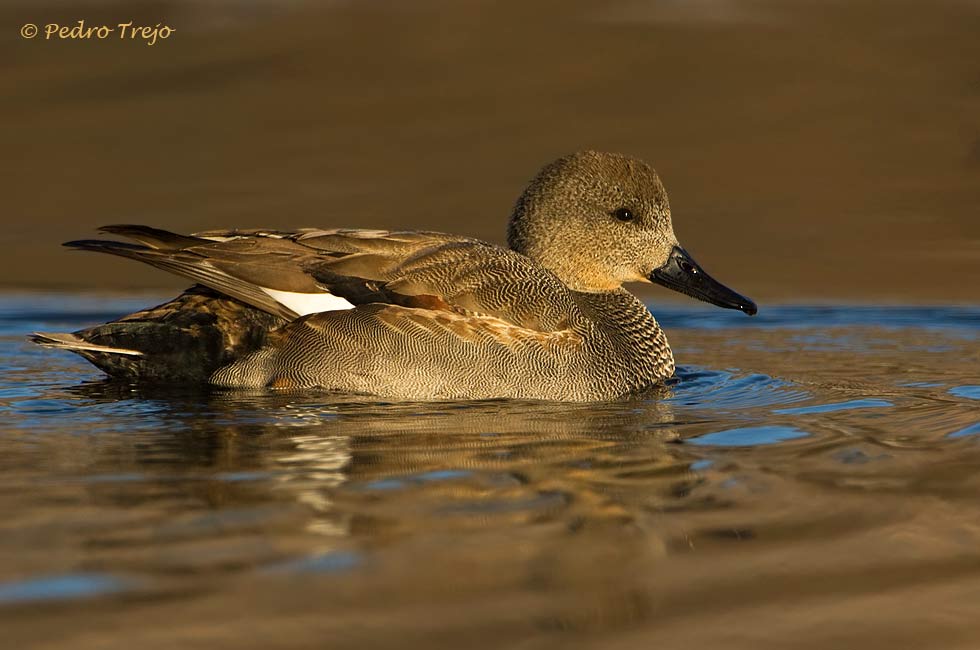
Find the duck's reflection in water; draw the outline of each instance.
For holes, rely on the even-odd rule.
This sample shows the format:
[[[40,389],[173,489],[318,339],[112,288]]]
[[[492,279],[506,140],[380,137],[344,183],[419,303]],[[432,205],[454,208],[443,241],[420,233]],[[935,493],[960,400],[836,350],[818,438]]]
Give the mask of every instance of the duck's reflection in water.
[[[497,612],[505,618],[533,613],[548,625],[566,626],[583,611],[606,622],[641,617],[649,601],[639,586],[665,552],[665,537],[658,533],[656,518],[697,481],[683,447],[670,442],[676,438],[672,408],[653,396],[612,404],[567,404],[496,402],[437,404],[381,404],[313,396],[212,393],[205,396],[173,398],[143,394],[168,426],[148,436],[116,438],[116,444],[132,444],[127,453],[148,483],[165,474],[169,485],[220,517],[222,512],[303,512],[302,517],[269,517],[269,527],[253,521],[251,526],[283,552],[258,558],[236,577],[254,578],[270,569],[304,574],[317,592],[316,572],[370,565],[371,570],[345,572],[347,598],[359,600],[373,589],[387,592],[390,605],[489,597],[488,593],[509,593],[522,606]],[[183,548],[184,555],[244,534],[228,523]],[[104,385],[87,390],[86,399],[115,399]]]
[[[392,527],[402,532],[439,528],[495,526],[524,522],[563,521],[572,529],[599,520],[630,523],[638,505],[632,488],[639,480],[645,484],[644,500],[667,499],[685,490],[689,460],[680,457],[680,449],[668,443],[676,437],[671,406],[653,399],[598,405],[498,402],[439,404],[381,404],[352,401],[297,400],[295,396],[263,396],[263,409],[276,413],[266,421],[216,425],[214,435],[226,439],[230,434],[275,439],[265,456],[264,468],[276,477],[277,487],[324,517],[344,510],[348,524],[357,523],[360,535],[378,535]],[[255,398],[226,392],[212,396],[209,404],[214,412],[255,413]],[[324,531],[336,531],[336,518],[313,526]]]

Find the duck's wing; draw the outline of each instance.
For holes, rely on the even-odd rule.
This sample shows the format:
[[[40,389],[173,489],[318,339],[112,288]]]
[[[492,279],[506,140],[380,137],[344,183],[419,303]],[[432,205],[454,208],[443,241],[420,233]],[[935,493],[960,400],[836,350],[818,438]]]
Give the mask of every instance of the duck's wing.
[[[122,236],[138,243],[132,243],[109,240],[82,240],[66,242],[65,246],[74,249],[101,252],[136,260],[188,279],[276,316],[289,320],[296,318],[300,313],[274,297],[267,289],[302,292],[318,291],[313,280],[299,269],[299,260],[310,252],[279,233],[256,233],[251,236],[237,236],[229,232],[220,237],[187,236],[139,225],[113,225],[100,228],[101,232]]]
[[[403,243],[393,250],[387,236],[380,237],[373,246],[361,246],[357,252],[336,255],[337,248],[350,244],[348,232],[302,238],[304,243],[330,251],[330,255],[306,262],[304,268],[322,287],[356,305],[382,303],[401,307],[450,312],[463,316],[484,316],[496,318],[512,326],[542,332],[553,332],[568,329],[570,318],[579,311],[567,288],[552,274],[524,255],[478,240],[459,238],[413,242],[409,247]]]
[[[320,258],[349,255],[364,248],[359,242],[383,243],[393,256],[410,254],[411,249],[454,239],[452,236],[433,233],[406,233],[371,231],[330,231],[307,229],[292,231],[262,230],[217,230],[185,235],[140,225],[112,225],[99,228],[101,232],[125,237],[138,243],[103,240],[79,240],[65,243],[69,248],[107,253],[137,260],[186,278],[276,316],[290,320],[304,314],[353,307],[352,303],[330,293],[305,270],[306,265]],[[341,241],[336,250],[308,245],[302,241],[307,235],[312,240],[323,237]]]
[[[491,317],[513,327],[542,332],[564,331],[579,312],[570,292],[556,277],[523,255],[477,240],[434,232],[362,230],[214,230],[186,236],[144,226],[119,225],[103,227],[101,231],[135,240],[138,244],[101,240],[85,240],[66,243],[69,247],[103,252],[136,259],[187,278],[267,312],[290,320],[303,315],[380,303],[402,308]]]

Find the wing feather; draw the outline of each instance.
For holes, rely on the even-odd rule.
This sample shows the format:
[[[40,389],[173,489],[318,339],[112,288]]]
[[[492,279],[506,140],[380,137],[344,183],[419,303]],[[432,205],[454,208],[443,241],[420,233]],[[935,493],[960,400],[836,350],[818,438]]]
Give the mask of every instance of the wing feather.
[[[133,239],[143,245],[101,240],[69,242],[69,246],[129,257],[180,275],[275,315],[292,320],[298,313],[274,299],[284,292],[306,294],[332,294],[356,306],[376,303],[491,317],[512,326],[546,333],[567,330],[581,315],[569,290],[557,277],[527,257],[480,240],[432,232],[334,229],[272,230],[211,230],[187,236],[144,226],[120,225],[104,227],[103,231]],[[310,304],[332,304],[311,299]]]

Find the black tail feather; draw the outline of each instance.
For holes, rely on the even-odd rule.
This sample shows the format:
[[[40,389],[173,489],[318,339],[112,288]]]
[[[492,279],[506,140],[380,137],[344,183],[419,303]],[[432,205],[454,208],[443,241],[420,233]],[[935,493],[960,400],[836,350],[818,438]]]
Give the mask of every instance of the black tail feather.
[[[101,232],[122,236],[139,242],[154,249],[165,251],[175,251],[207,243],[207,240],[191,236],[187,236],[143,225],[133,224],[113,224],[97,228]]]
[[[108,240],[74,240],[63,243],[62,245],[71,249],[101,252],[118,255],[130,258],[137,259],[139,254],[152,251],[149,247],[141,245]]]

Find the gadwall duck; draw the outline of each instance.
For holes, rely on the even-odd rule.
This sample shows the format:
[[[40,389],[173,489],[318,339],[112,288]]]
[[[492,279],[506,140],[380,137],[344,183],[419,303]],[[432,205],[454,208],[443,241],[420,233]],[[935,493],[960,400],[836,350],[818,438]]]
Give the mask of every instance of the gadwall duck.
[[[654,170],[642,161],[622,155],[585,151],[566,156],[542,168],[517,201],[508,230],[509,249],[467,237],[431,232],[328,229],[208,231],[186,236],[143,226],[119,225],[100,229],[138,243],[103,240],[72,241],[65,246],[133,258],[192,280],[198,284],[171,302],[96,327],[69,334],[33,334],[35,343],[74,351],[115,377],[143,382],[202,383],[231,388],[313,389],[371,395],[398,401],[509,398],[573,401],[608,400],[644,391],[672,375],[676,366],[664,333],[642,302],[621,286],[627,282],[654,282],[719,306],[756,314],[755,303],[712,279],[676,241],[666,191]]]

